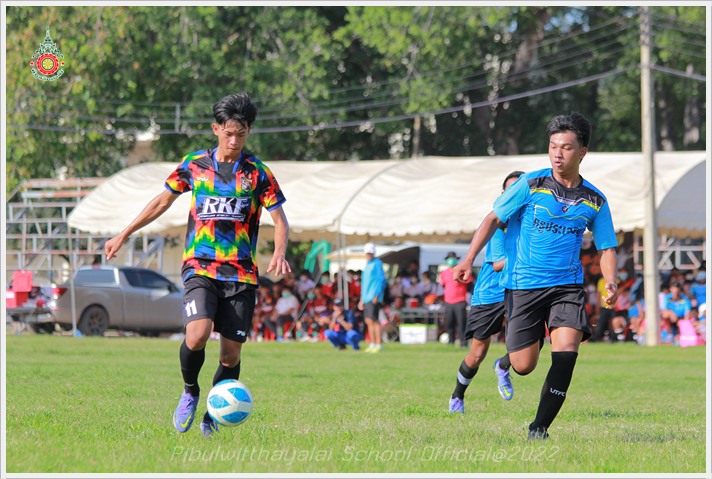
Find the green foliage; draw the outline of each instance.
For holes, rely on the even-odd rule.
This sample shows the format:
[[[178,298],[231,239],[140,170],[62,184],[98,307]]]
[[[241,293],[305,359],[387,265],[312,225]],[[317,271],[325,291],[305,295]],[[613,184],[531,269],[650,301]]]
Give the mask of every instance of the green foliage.
[[[422,155],[471,155],[540,153],[545,149],[544,127],[552,115],[573,110],[585,112],[596,126],[595,149],[599,151],[631,151],[640,150],[638,8],[621,6],[574,7],[506,6],[357,6],[295,7],[198,5],[174,7],[113,6],[7,7],[7,64],[7,190],[11,190],[24,178],[61,176],[107,176],[121,169],[139,134],[151,131],[158,134],[153,146],[158,161],[177,161],[187,152],[213,145],[211,105],[224,94],[242,90],[249,92],[259,108],[258,119],[248,147],[265,161],[374,159],[410,157],[418,139]],[[656,70],[658,143],[664,149],[705,149],[705,82]],[[654,64],[680,72],[705,76],[705,9],[692,6],[653,6]],[[30,73],[29,60],[44,36],[46,26],[66,59],[65,74],[55,82],[36,81]],[[551,91],[557,85],[618,69],[625,71],[592,82]],[[415,129],[415,117],[423,121],[419,131]]]
[[[305,260],[312,247],[312,241],[290,241],[287,246],[287,251],[286,255],[293,273],[298,276],[301,271],[304,267]],[[258,251],[260,255],[271,257],[274,251],[274,240],[267,240],[264,247]]]
[[[466,416],[447,414],[447,404],[464,351],[444,344],[408,345],[389,343],[379,355],[336,350],[327,343],[247,343],[243,349],[241,379],[252,391],[255,403],[252,417],[236,428],[224,428],[210,440],[203,439],[196,424],[183,435],[174,430],[170,419],[182,388],[176,341],[140,338],[86,338],[8,335],[7,339],[6,414],[6,471],[11,474],[145,473],[182,474],[407,473],[538,473],[542,475],[587,473],[702,474],[705,470],[705,348],[644,347],[628,344],[583,344],[566,402],[550,430],[551,438],[545,443],[526,442],[526,429],[535,414],[542,382],[550,363],[549,346],[545,346],[537,370],[525,377],[514,376],[515,396],[509,403],[499,397],[490,361],[504,352],[503,344],[495,344],[466,394]],[[218,361],[219,344],[211,340],[206,347],[206,360],[200,378],[202,393],[198,415],[202,416],[211,378]]]

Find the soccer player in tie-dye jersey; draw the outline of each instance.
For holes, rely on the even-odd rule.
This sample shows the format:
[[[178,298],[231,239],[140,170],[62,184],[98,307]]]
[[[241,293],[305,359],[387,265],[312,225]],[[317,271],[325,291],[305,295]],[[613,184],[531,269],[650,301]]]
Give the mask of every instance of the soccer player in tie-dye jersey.
[[[549,427],[563,405],[571,381],[580,343],[591,335],[585,312],[585,296],[580,252],[584,231],[589,228],[600,255],[600,263],[608,294],[603,299],[606,308],[614,307],[617,297],[617,241],[607,200],[601,192],[579,174],[580,164],[587,152],[591,134],[591,124],[582,114],[574,113],[554,117],[547,126],[548,150],[551,168],[524,174],[495,201],[493,211],[486,216],[474,235],[466,257],[452,269],[454,278],[469,278],[472,261],[501,225],[506,223],[505,246],[506,261],[501,282],[504,286],[507,315],[506,342],[508,354],[499,360],[499,368],[511,367],[517,374],[526,375],[533,371],[538,361],[541,341],[548,326],[551,340],[552,362],[541,392],[539,406],[534,420],[529,426],[529,439],[547,439]]]
[[[199,400],[198,376],[204,362],[206,344],[213,330],[220,333],[220,359],[212,384],[227,379],[239,379],[242,347],[251,329],[255,305],[255,294],[259,276],[255,257],[261,211],[267,209],[275,225],[274,237],[275,249],[267,270],[280,276],[292,271],[285,257],[289,233],[289,226],[282,207],[285,198],[269,168],[258,159],[243,150],[258,112],[246,93],[237,93],[222,98],[213,107],[215,122],[211,127],[219,142],[216,148],[197,151],[187,155],[165,182],[165,191],[155,197],[126,229],[105,244],[107,259],[113,258],[130,235],[162,215],[182,193],[189,192],[192,197],[186,233],[182,272],[184,287],[184,311],[185,339],[180,348],[180,363],[185,386],[173,418],[174,427],[180,432],[185,432],[191,427]],[[217,430],[217,425],[206,412],[201,423],[201,432],[207,437]]]

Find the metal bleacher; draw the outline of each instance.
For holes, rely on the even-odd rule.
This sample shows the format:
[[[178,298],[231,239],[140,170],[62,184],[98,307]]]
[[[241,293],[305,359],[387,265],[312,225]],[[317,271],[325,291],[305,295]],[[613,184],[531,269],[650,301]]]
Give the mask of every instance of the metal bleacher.
[[[8,195],[5,230],[6,245],[5,256],[6,272],[8,281],[16,270],[32,271],[34,276],[56,284],[66,281],[70,272],[83,265],[106,261],[103,252],[104,243],[111,237],[84,233],[70,228],[67,222],[70,213],[93,189],[104,182],[106,178],[77,178],[64,180],[52,179],[33,179],[24,181],[16,190]],[[135,249],[137,254],[130,254],[131,263],[140,264],[149,257],[162,254],[164,239],[160,236],[130,238],[127,245],[132,253]]]

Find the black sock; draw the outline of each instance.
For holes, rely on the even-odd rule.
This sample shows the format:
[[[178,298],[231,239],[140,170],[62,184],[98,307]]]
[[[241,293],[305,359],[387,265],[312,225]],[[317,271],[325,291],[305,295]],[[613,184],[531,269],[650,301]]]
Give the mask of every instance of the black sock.
[[[240,373],[241,360],[237,365],[231,368],[227,367],[220,362],[213,379],[213,385],[214,385],[223,380],[228,379],[233,379],[238,380]],[[206,423],[212,420],[209,415],[207,411],[206,412],[203,419]]]
[[[529,426],[530,430],[541,428],[548,429],[560,410],[565,400],[567,391],[570,384],[578,353],[576,352],[551,352],[552,363],[546,378],[541,392],[540,401],[535,419]]]
[[[511,366],[510,358],[509,357],[509,352],[499,359],[499,368],[504,371],[508,370]]]
[[[464,360],[463,360],[459,368],[456,385],[455,389],[452,395],[452,398],[458,398],[463,399],[465,391],[469,385],[472,379],[478,371],[478,367],[472,368],[469,367]]]
[[[197,350],[193,350],[189,349],[184,340],[181,345],[179,354],[182,374],[185,385],[185,391],[194,396],[199,396],[200,390],[198,383],[198,376],[205,359],[205,349]]]
[[[241,360],[237,365],[231,368],[227,367],[220,362],[213,379],[213,385],[214,385],[223,380],[228,379],[232,379],[239,380]]]

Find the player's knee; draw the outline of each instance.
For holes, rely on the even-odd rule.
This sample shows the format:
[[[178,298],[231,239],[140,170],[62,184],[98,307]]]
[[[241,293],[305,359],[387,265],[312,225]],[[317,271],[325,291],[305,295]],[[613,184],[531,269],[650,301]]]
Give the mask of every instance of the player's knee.
[[[510,361],[513,369],[515,373],[521,376],[525,376],[533,372],[536,367],[536,361],[527,361],[515,360],[510,354]]]
[[[516,367],[513,363],[512,368],[515,373],[520,376],[525,376],[529,374],[534,371],[535,367],[534,366],[522,367]]]
[[[210,333],[204,334],[198,333],[192,332],[194,333],[187,333],[185,339],[186,345],[192,350],[200,350],[205,348],[208,340],[210,336]]]
[[[220,362],[224,367],[232,368],[236,366],[240,361],[240,355],[239,351],[236,352],[232,351],[230,352],[221,352],[220,357]]]

